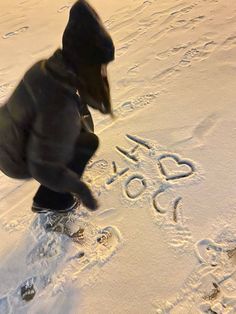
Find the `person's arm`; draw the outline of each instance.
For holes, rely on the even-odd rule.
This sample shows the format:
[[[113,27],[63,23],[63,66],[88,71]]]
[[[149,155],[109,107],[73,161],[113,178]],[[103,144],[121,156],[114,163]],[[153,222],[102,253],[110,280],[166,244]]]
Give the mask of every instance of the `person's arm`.
[[[40,160],[33,160],[35,161],[30,160],[28,164],[30,172],[33,178],[43,185],[54,191],[59,192],[65,193],[66,192],[70,192],[78,195],[85,206],[91,210],[96,210],[98,206],[96,201],[91,192],[88,186],[83,182],[82,182],[77,174],[66,167],[62,164],[53,162],[47,162]]]
[[[42,113],[38,115],[34,123],[33,130],[30,135],[27,151],[28,168],[33,178],[37,180],[40,183],[57,192],[70,192],[76,194],[78,194],[83,204],[91,210],[95,210],[97,207],[97,203],[87,185],[81,181],[78,175],[67,167],[67,165],[72,158],[74,151],[74,147],[77,137],[79,136],[80,128],[78,124],[78,117],[71,110],[69,106],[64,110],[49,114]]]

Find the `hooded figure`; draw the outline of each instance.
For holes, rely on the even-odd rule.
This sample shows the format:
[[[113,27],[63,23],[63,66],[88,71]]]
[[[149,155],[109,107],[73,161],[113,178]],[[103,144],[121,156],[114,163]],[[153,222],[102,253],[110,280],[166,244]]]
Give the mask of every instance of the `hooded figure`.
[[[24,179],[34,178],[41,184],[34,198],[32,210],[39,213],[50,211],[66,212],[75,208],[78,202],[76,195],[84,205],[94,211],[97,207],[97,203],[90,190],[81,178],[86,165],[97,149],[99,141],[97,137],[93,132],[93,122],[88,105],[104,114],[112,114],[109,86],[106,69],[107,64],[114,60],[114,46],[111,38],[105,29],[99,17],[92,7],[84,0],[79,0],[71,8],[69,20],[63,35],[63,47],[55,52],[52,57],[46,60],[39,61],[28,70],[5,105],[0,108],[0,170],[11,178]]]

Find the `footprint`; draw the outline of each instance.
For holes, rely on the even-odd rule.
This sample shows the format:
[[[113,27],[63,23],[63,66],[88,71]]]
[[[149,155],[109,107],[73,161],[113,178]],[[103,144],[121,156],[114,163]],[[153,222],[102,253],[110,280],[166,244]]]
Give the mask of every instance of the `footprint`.
[[[202,54],[200,50],[196,48],[191,48],[193,49],[188,50],[183,56],[181,59],[179,64],[182,66],[190,65],[192,60],[195,59],[200,58]]]
[[[204,294],[202,298],[207,301],[213,301],[217,299],[220,293],[221,292],[219,287],[217,283],[213,282],[212,285],[212,289],[208,292],[205,294]]]
[[[213,312],[213,309],[219,308],[219,304],[223,304],[221,297],[221,290],[218,284],[214,281],[214,277],[210,274],[208,274],[202,277],[197,272],[193,272],[186,281],[178,294],[172,299],[168,301],[162,302],[157,302],[157,313],[163,314],[168,313],[193,313],[222,314],[227,312]]]
[[[195,43],[193,47],[186,52],[184,54],[181,59],[179,63],[180,66],[189,66],[193,63],[192,62],[198,61],[202,61],[208,58],[210,54],[214,51],[217,45],[217,44],[215,41],[211,40],[206,42],[205,43],[200,45],[196,43]]]
[[[117,228],[110,226],[100,229],[92,227],[89,233],[86,233],[86,227],[82,241],[75,241],[74,246],[73,255],[68,258],[64,267],[63,270],[54,275],[53,288],[53,294],[57,294],[58,292],[63,291],[63,286],[69,281],[75,281],[80,277],[80,285],[83,286],[82,274],[80,274],[84,271],[88,269],[92,279],[93,275],[92,269],[95,268],[97,273],[97,270],[113,256],[117,250],[122,240],[119,230]],[[89,280],[88,276],[84,281]],[[75,251],[77,247],[78,252]],[[81,232],[78,233],[81,235]]]
[[[99,261],[104,262],[108,260],[115,252],[122,239],[119,231],[117,228],[110,226],[107,227],[102,229],[98,231],[97,243],[98,243],[97,249],[97,253]]]
[[[176,197],[175,193],[171,190],[164,187],[160,187],[157,192],[154,193],[152,198],[153,206],[155,213],[155,222],[160,228],[164,230],[167,238],[167,242],[170,247],[180,251],[182,251],[189,248],[190,245],[192,245],[192,235],[190,231],[186,225],[186,219],[183,214],[182,205],[182,198],[178,196]]]
[[[61,235],[71,237],[75,232],[75,230],[78,226],[86,224],[86,221],[83,219],[87,217],[87,215],[85,211],[81,210],[79,213],[73,212],[62,214],[58,214],[50,213],[38,216],[35,220],[32,225],[32,230],[38,241],[46,236],[44,235],[53,235],[54,237],[58,234],[59,239]]]
[[[219,265],[221,261],[221,256],[224,251],[226,251],[226,248],[217,243],[210,239],[203,239],[195,243],[195,253],[200,263],[206,264],[215,267]]]
[[[117,250],[122,239],[119,231],[117,228],[110,226],[103,228],[98,227],[90,221],[90,216],[86,210],[82,211],[58,215],[53,214],[39,215],[32,225],[32,232],[36,240],[35,246],[29,254],[27,258],[27,265],[32,271],[41,274],[37,281],[42,281],[43,278],[47,278],[47,285],[51,284],[48,288],[53,295],[62,291],[64,286],[68,280],[76,280],[80,278],[79,274],[86,269],[90,269],[97,265],[98,267],[105,263]],[[81,285],[84,282],[80,281]]]
[[[195,252],[197,259],[198,257],[199,262],[214,267],[218,266],[222,267],[223,264],[225,268],[227,267],[230,271],[235,266],[236,258],[236,243],[233,241],[229,243],[216,242],[211,239],[203,239],[195,243]]]
[[[51,233],[47,233],[49,234],[46,234],[28,255],[27,258],[27,264],[31,264],[38,263],[45,260],[49,263],[51,259],[58,257],[62,252],[61,246],[58,237],[55,237],[55,235]]]
[[[194,128],[193,133],[193,137],[195,137],[202,140],[206,136],[207,136],[214,127],[216,124],[218,120],[218,116],[217,113],[212,113],[197,124],[198,125]]]
[[[31,301],[35,296],[36,292],[34,285],[34,283],[30,280],[31,281],[27,281],[21,286],[20,291],[21,296],[22,300],[26,301],[27,302]]]
[[[164,80],[169,79],[169,78],[177,75],[178,73],[178,68],[177,66],[173,66],[173,67],[168,68],[159,73],[155,74],[152,79],[155,80]]]
[[[151,92],[138,97],[124,103],[118,106],[114,111],[114,115],[118,118],[118,117],[124,119],[130,118],[130,114],[135,113],[140,109],[152,104],[157,98],[160,94],[159,90],[158,92]],[[110,126],[110,118],[104,118],[97,123],[97,128],[100,132]]]
[[[233,48],[236,44],[236,36],[233,35],[229,37],[223,42],[222,47],[224,50],[229,50]]]
[[[236,265],[236,247],[232,249],[228,249],[227,252],[227,254],[229,258],[229,260],[230,258],[235,265]]]
[[[6,314],[15,313],[25,313],[25,304],[33,300],[37,294],[38,291],[43,291],[48,284],[49,283],[46,279],[45,277],[41,276],[42,277],[33,276],[24,281],[20,284],[14,289],[7,294],[4,298],[0,299],[0,313]]]
[[[186,280],[180,291],[175,297],[168,301],[162,302],[157,301],[157,313],[184,313],[188,313],[191,308],[191,313],[198,313],[223,314],[231,314],[236,313],[236,275],[235,264],[232,263],[231,259],[235,252],[235,242],[236,237],[227,228],[216,237],[217,241],[210,239],[202,239],[194,244],[196,256],[199,262],[193,271]]]
[[[162,61],[160,60],[165,60],[170,57],[172,57],[172,56],[177,54],[181,51],[186,49],[187,48],[192,44],[190,43],[185,43],[187,44],[183,44],[167,50],[159,53],[156,55],[156,59]]]

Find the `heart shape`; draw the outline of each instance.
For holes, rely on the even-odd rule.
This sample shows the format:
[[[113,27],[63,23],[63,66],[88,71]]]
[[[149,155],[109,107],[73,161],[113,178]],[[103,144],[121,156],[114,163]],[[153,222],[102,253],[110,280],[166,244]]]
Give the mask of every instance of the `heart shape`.
[[[167,154],[160,156],[158,159],[159,163],[159,167],[161,171],[161,173],[165,176],[166,180],[176,180],[188,177],[192,175],[195,171],[195,167],[194,166],[190,161],[184,160],[173,154]]]

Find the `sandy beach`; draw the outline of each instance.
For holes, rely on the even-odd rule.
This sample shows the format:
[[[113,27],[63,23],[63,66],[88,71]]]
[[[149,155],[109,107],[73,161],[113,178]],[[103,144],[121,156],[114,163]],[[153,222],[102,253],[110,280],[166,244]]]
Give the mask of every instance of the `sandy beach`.
[[[236,314],[236,308],[236,114],[236,3],[232,0],[146,0],[109,1],[101,0],[90,0],[102,18],[116,45],[116,59],[108,68],[111,82],[113,106],[116,119],[112,120],[94,111],[95,131],[101,142],[98,152],[88,166],[84,175],[84,181],[90,185],[100,204],[99,210],[93,213],[81,206],[72,214],[58,216],[52,214],[38,215],[31,213],[32,198],[38,185],[37,181],[21,181],[10,179],[0,172],[0,314],[81,314]],[[49,57],[61,44],[61,37],[68,18],[69,10],[74,1],[58,0],[13,0],[0,3],[0,104],[4,104],[27,69],[38,60]]]

